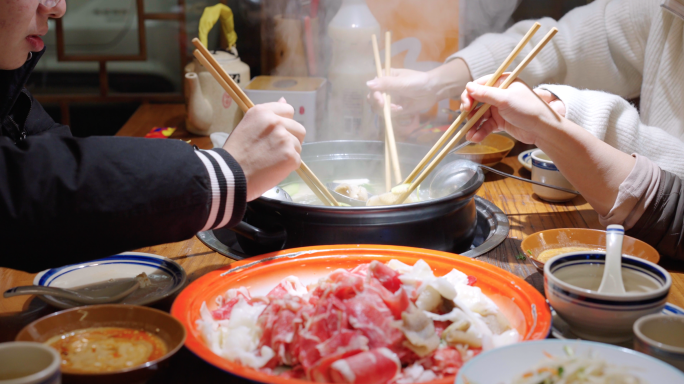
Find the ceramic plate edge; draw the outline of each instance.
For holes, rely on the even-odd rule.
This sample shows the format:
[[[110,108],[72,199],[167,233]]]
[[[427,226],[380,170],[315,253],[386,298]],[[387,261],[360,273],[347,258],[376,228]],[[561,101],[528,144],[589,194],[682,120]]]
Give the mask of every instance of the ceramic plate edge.
[[[638,356],[653,363],[662,368],[670,371],[677,376],[679,376],[684,380],[684,373],[676,368],[658,359],[640,352],[627,348],[593,341],[581,340],[572,340],[575,342],[579,342],[583,344],[590,344],[595,346],[598,348],[604,348],[619,350],[622,352]],[[478,359],[482,359],[490,353],[501,352],[505,350],[518,347],[523,343],[527,345],[532,344],[559,344],[569,342],[566,340],[552,340],[546,339],[544,340],[538,340],[526,341],[522,343],[518,343],[501,347],[488,351],[477,356],[472,359],[462,367],[456,377],[455,384],[467,384],[471,381],[464,381],[463,376],[463,372],[469,363]]]
[[[667,302],[665,306],[659,314],[684,315],[684,309],[678,306],[671,303]],[[569,339],[564,336],[554,325],[553,321],[552,321],[550,333],[553,337],[559,340],[583,340],[581,339]],[[549,304],[549,306],[551,312],[552,318],[557,314],[553,308]]]
[[[40,281],[45,274],[52,270],[65,268],[72,266],[76,266],[119,256],[143,256],[163,260],[173,265],[180,271],[180,277],[179,281],[170,291],[163,295],[158,297],[154,297],[148,300],[144,300],[140,303],[130,304],[133,305],[148,305],[170,296],[176,293],[187,284],[187,273],[183,267],[180,264],[173,260],[164,256],[141,252],[122,252],[114,255],[78,263],[70,264],[54,268],[49,268],[38,273],[31,284],[36,285],[40,285]],[[43,300],[54,306],[64,309],[75,307],[55,299],[51,297],[46,296]]]
[[[531,161],[528,159],[532,159],[529,156],[534,150],[538,149],[536,148],[521,152],[518,156],[518,160],[521,165],[529,171],[531,171]],[[525,161],[525,155],[529,155],[527,157],[528,161]]]

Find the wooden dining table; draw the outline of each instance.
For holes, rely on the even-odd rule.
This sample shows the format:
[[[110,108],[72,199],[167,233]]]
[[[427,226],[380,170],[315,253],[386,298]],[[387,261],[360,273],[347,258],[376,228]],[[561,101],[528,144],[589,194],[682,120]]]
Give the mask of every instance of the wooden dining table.
[[[507,238],[497,247],[478,258],[510,272],[520,277],[543,293],[543,277],[523,254],[520,245],[522,240],[535,232],[557,228],[585,228],[602,229],[597,214],[581,196],[565,203],[549,203],[539,199],[533,192],[530,184],[488,173],[484,183],[477,194],[500,208],[509,217],[510,231]],[[144,137],[153,127],[175,127],[176,131],[167,140],[181,139],[204,149],[212,148],[212,144],[208,137],[192,135],[185,130],[185,106],[181,104],[143,104],[117,134],[119,136]],[[187,270],[189,283],[208,272],[230,264],[235,261],[208,248],[196,236],[184,241],[141,248],[136,251],[159,255],[175,260]],[[241,383],[242,381],[208,364],[184,348],[169,360],[169,366],[157,374],[149,383]],[[30,322],[58,310],[33,296],[23,296],[7,299],[0,297],[0,342],[13,340],[19,330]],[[684,308],[684,267],[676,262],[664,259],[659,263],[672,273],[673,282],[668,302]],[[522,151],[533,147],[518,142],[514,150],[494,168],[529,179],[530,173],[517,161],[517,155]],[[0,290],[4,291],[10,287],[32,284],[34,274],[0,267]],[[173,297],[153,306],[168,311],[172,302]],[[56,260],[55,267],[60,265]]]

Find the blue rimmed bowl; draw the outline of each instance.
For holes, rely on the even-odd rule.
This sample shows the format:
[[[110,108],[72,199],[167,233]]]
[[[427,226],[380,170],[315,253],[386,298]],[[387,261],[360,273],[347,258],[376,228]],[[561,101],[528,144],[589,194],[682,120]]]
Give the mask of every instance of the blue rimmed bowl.
[[[556,166],[549,156],[545,154],[542,150],[536,149],[530,153],[531,163],[531,180],[572,190],[576,189],[565,177]],[[532,188],[535,194],[542,199],[551,202],[563,202],[571,200],[578,195],[533,184]]]
[[[138,289],[120,301],[119,304],[143,305],[149,305],[168,297],[172,295],[185,285],[187,278],[185,270],[179,264],[172,260],[164,257],[151,254],[136,252],[128,252],[100,259],[46,270],[37,274],[33,281],[34,285],[71,289],[79,291],[103,291],[109,288],[114,284],[132,280],[138,275],[144,272],[149,277],[151,285]],[[66,299],[45,295],[40,298],[56,307],[65,309],[84,305]]]
[[[573,333],[584,339],[614,343],[626,341],[632,338],[632,327],[635,321],[643,316],[659,312],[664,308],[672,282],[670,274],[660,266],[642,259],[623,255],[622,260],[622,272],[627,294],[604,294],[597,291],[601,281],[605,264],[605,251],[594,252],[576,252],[559,255],[547,261],[544,267],[544,285],[547,299],[559,316],[568,323]]]

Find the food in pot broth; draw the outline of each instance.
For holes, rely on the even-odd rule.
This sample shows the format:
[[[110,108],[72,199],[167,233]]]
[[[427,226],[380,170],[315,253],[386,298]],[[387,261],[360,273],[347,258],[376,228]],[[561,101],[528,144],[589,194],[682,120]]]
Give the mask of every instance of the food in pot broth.
[[[604,250],[599,248],[593,247],[571,246],[567,246],[569,247],[564,247],[546,250],[540,253],[536,258],[539,261],[544,263],[550,259],[558,255],[567,253],[576,252],[591,251]]]
[[[367,202],[367,206],[377,206],[392,205],[396,204],[401,195],[406,192],[409,188],[411,184],[402,184],[395,187],[389,192],[374,196],[370,198]],[[403,204],[415,203],[420,201],[417,190],[410,195],[404,200]]]
[[[368,201],[369,197],[368,191],[365,187],[358,185],[350,183],[341,183],[335,188],[335,192],[336,192],[353,199],[363,201]]]
[[[338,184],[334,191],[341,194],[360,201],[366,201],[366,206],[375,206],[394,205],[402,193],[406,191],[410,184],[403,184],[396,186],[389,192],[376,195],[371,195],[376,191],[384,189],[381,185],[372,183],[367,179],[347,179],[332,181]],[[298,182],[294,182],[286,185],[280,185],[291,197],[294,203],[310,205],[324,205],[316,196],[306,184]],[[424,200],[420,196],[426,197],[418,187],[404,202],[405,204],[418,202]]]
[[[201,320],[197,320],[197,327],[209,348],[218,355],[269,374],[320,382],[361,383],[406,383],[421,382],[455,375],[464,363],[482,351],[520,341],[521,337],[492,300],[485,296],[477,286],[477,279],[454,269],[443,277],[436,277],[426,262],[419,260],[413,267],[392,259],[386,265],[376,261],[349,269],[338,269],[314,284],[305,287],[296,276],[286,277],[264,297],[253,297],[247,288],[230,289],[224,296],[217,297],[213,311],[204,302],[200,309]]]
[[[163,357],[167,352],[167,347],[163,340],[147,331],[128,328],[110,327],[93,327],[74,331],[52,337],[45,343],[58,351],[62,359],[61,370],[66,373],[96,373],[117,371],[138,366]]]

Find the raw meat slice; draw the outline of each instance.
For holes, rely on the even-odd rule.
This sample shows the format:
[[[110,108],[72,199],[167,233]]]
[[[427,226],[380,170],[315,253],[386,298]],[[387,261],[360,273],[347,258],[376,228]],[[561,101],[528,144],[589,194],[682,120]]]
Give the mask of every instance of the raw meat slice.
[[[399,346],[403,337],[402,332],[393,325],[394,321],[394,316],[378,295],[368,291],[365,291],[351,299],[344,302],[350,325],[355,329],[360,330],[369,340],[371,348],[389,347],[391,349]]]
[[[334,383],[373,384],[383,384],[388,382],[394,378],[401,370],[401,365],[398,358],[393,352],[386,348],[380,348],[360,353],[344,359],[339,360],[333,363],[330,368],[330,377]]]
[[[357,331],[343,330],[317,346],[321,359],[316,362],[317,363],[307,370],[307,376],[312,380],[318,382],[330,382],[330,376],[329,369],[332,364],[339,360],[368,350],[368,340],[361,332]]]
[[[238,289],[231,289],[226,293],[227,301],[223,302],[217,310],[211,311],[212,315],[215,320],[228,320],[232,311],[234,306],[239,302],[240,298],[243,298],[248,304],[252,299],[248,291],[243,288]]]
[[[399,278],[399,273],[394,270],[390,268],[386,265],[374,260],[370,263],[369,270],[372,277],[376,279],[386,288],[391,292],[394,293],[400,288],[402,283]]]
[[[355,295],[364,290],[364,278],[356,274],[353,274],[345,270],[339,270],[335,271],[329,276],[329,280],[333,285],[333,295],[342,300],[345,300],[355,296]]]
[[[345,307],[343,302],[334,296],[329,296],[320,299],[317,303],[315,311],[307,321],[299,333],[298,346],[298,359],[307,371],[321,358],[320,352],[317,348],[318,344],[326,341],[333,335],[343,330],[350,328],[347,315],[344,311]]]
[[[463,360],[460,352],[454,348],[450,347],[438,348],[423,365],[426,369],[430,369],[438,375],[456,375],[461,367],[463,366]]]
[[[401,313],[407,309],[410,302],[407,294],[403,287],[393,293],[383,286],[376,280],[371,280],[370,287],[368,288],[371,292],[375,293],[380,297],[391,312],[396,320],[401,319]]]

